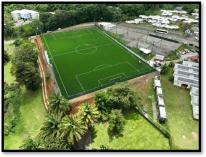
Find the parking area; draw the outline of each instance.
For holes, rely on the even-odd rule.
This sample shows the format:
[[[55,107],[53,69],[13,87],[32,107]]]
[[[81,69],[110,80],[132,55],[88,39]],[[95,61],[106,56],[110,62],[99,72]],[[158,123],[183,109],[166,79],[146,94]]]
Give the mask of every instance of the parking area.
[[[121,38],[127,42],[127,46],[134,48],[145,48],[150,50],[155,54],[159,54],[165,56],[170,52],[178,48],[181,44],[179,43],[174,42],[162,39],[152,36],[150,35],[154,33],[155,32],[145,30],[141,30],[136,28],[132,28],[125,26],[123,26],[118,24],[115,26],[108,30],[109,31],[116,34],[120,35]],[[165,37],[165,34],[164,35]]]

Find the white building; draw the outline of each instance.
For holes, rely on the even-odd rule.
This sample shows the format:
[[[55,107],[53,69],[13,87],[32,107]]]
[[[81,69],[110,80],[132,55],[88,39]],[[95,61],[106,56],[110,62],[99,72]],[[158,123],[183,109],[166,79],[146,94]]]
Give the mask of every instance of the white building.
[[[35,11],[31,10],[24,9],[20,10],[15,10],[11,12],[12,18],[13,16],[14,21],[17,21],[21,19],[25,20],[38,19],[39,19],[39,13]]]
[[[112,28],[116,26],[116,25],[109,22],[99,22],[98,25],[104,29],[106,30],[110,30]]]
[[[161,87],[157,87],[156,90],[156,94],[159,96],[163,96],[162,88]]]
[[[190,93],[191,99],[191,103],[193,112],[193,116],[195,119],[199,119],[199,88],[193,87],[191,87]]]
[[[154,82],[154,88],[161,87],[161,83],[160,80],[155,79]]]
[[[163,97],[163,92],[161,87],[161,83],[159,79],[158,81],[157,77],[154,81],[154,88],[156,89],[156,93],[157,105],[159,113],[158,118],[160,122],[164,122],[165,121],[167,117],[166,116],[166,112],[165,105]]]
[[[199,119],[199,64],[197,63],[187,61],[183,61],[183,64],[175,64],[174,71],[174,85],[179,86],[186,85],[187,87],[191,87],[190,91],[191,101],[192,109],[193,111],[193,115],[194,119]]]
[[[194,62],[184,61],[183,60],[183,64],[175,64],[174,71],[174,85],[179,86],[185,85],[189,88],[190,87],[199,87],[199,64]]]

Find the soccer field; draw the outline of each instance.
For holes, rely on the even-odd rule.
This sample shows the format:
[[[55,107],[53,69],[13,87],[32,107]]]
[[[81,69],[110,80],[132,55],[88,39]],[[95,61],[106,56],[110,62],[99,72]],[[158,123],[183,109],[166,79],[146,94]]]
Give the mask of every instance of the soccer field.
[[[47,34],[41,36],[44,46],[47,51],[55,73],[56,78],[62,94],[64,96],[67,98],[71,98],[79,96],[108,86],[120,81],[124,81],[153,71],[155,70],[120,45],[114,41],[103,32],[94,26],[90,28],[86,28],[64,32],[55,32]]]

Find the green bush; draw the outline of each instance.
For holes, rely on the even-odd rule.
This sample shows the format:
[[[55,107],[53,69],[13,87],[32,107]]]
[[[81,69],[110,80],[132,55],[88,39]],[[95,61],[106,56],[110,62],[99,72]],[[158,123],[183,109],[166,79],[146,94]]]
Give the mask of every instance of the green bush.
[[[121,112],[121,110],[112,110],[112,111],[110,115],[109,122],[108,133],[110,137],[111,138],[115,136],[117,137],[120,136],[124,128],[125,121],[123,116]]]

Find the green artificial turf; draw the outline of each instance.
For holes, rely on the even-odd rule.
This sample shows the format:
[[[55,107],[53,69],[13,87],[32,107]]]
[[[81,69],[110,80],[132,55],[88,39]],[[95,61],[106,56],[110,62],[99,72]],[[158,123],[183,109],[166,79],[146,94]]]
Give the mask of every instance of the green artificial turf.
[[[42,40],[47,51],[55,73],[56,78],[62,94],[68,98],[74,97],[106,87],[116,82],[123,81],[154,71],[151,67],[129,52],[124,48],[111,39],[107,36],[101,31],[98,28],[93,27],[87,28],[75,30],[64,32],[59,32],[42,35]]]

